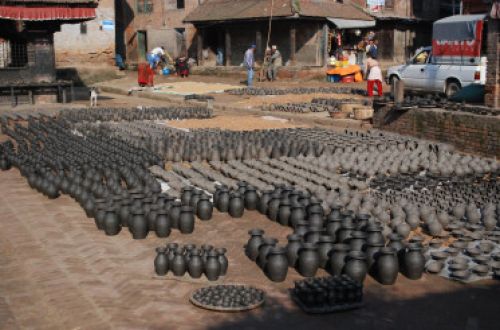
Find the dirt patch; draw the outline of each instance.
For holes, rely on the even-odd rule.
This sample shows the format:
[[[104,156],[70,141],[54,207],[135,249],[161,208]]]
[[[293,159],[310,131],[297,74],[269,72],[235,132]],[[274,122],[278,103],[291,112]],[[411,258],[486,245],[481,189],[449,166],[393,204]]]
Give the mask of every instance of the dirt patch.
[[[217,128],[238,131],[245,131],[261,129],[291,128],[298,127],[304,127],[304,125],[298,125],[290,122],[289,120],[273,116],[247,116],[226,115],[222,116],[218,116],[210,119],[191,119],[175,121],[166,121],[165,123],[169,126],[179,128],[193,129],[204,128]]]

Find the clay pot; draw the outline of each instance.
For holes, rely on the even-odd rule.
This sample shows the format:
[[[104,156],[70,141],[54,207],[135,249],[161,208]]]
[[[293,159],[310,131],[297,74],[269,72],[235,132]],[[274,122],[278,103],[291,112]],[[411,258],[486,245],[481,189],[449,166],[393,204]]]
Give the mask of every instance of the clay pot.
[[[274,282],[280,282],[285,281],[288,269],[287,249],[280,247],[272,247],[269,251],[265,268],[265,272],[269,279]]]
[[[169,236],[171,232],[171,227],[170,220],[167,214],[167,210],[159,210],[157,214],[155,228],[155,230],[157,237],[164,238]]]
[[[345,274],[355,281],[362,283],[366,277],[367,271],[366,257],[364,253],[359,251],[350,251],[346,258],[347,261],[344,267],[343,272]]]
[[[208,196],[204,195],[202,196],[201,196],[196,206],[196,212],[199,219],[204,221],[209,220],[212,218],[213,210],[213,206],[211,202],[209,201]]]
[[[247,188],[244,195],[244,200],[245,208],[248,210],[256,210],[258,205],[259,199],[255,188],[251,186],[247,186]]]
[[[142,208],[140,209],[134,209],[133,212],[132,221],[129,225],[129,231],[132,233],[133,239],[145,239],[148,233],[148,224],[143,210]]]
[[[332,249],[329,256],[330,257],[329,266],[329,271],[332,275],[337,276],[341,275],[346,262],[346,258],[350,250],[348,244],[339,243],[333,245]]]
[[[220,266],[220,276],[225,276],[227,272],[228,266],[228,260],[225,254],[227,252],[226,248],[219,248],[215,249],[215,251],[218,255],[218,259]]]
[[[195,219],[193,209],[191,206],[183,205],[181,208],[180,212],[179,223],[178,221],[179,231],[183,234],[189,234],[193,232],[194,230],[194,225]]]
[[[210,251],[209,251],[207,256],[207,260],[204,265],[205,267],[204,271],[205,275],[209,281],[216,281],[219,277],[221,273],[221,266],[218,259],[219,256],[217,252],[216,252],[212,250]]]
[[[341,243],[345,242],[349,242],[348,241],[351,237],[352,232],[355,230],[355,226],[352,224],[344,222],[338,232],[337,238],[337,242]]]
[[[348,240],[351,252],[352,251],[363,251],[364,247],[366,243],[366,239],[367,235],[364,232],[356,230],[351,233],[351,237]]]
[[[271,238],[264,238],[262,243],[259,247],[259,252],[256,261],[257,265],[262,269],[265,269],[265,266],[267,262],[267,258],[268,254],[271,249],[271,248],[275,247],[277,243],[277,239]]]
[[[422,248],[417,244],[411,243],[407,248],[405,252],[403,266],[403,272],[406,277],[413,280],[421,279],[425,266],[425,257],[422,252]]]
[[[106,235],[111,236],[117,235],[121,230],[122,229],[120,221],[117,214],[116,213],[114,208],[108,208],[105,215],[104,220],[104,230],[106,234]]]
[[[185,259],[183,255],[184,251],[185,250],[181,248],[177,248],[175,251],[175,255],[170,266],[170,268],[175,276],[182,276],[185,274],[186,270],[186,264]]]
[[[248,232],[251,237],[250,238],[246,246],[246,254],[251,260],[255,261],[257,258],[259,252],[259,248],[263,241],[264,230],[260,229],[253,229]]]
[[[342,221],[339,217],[338,219],[329,219],[326,225],[326,232],[335,240],[337,240],[337,234],[340,229],[342,226]]]
[[[182,208],[181,202],[175,201],[174,201],[170,209],[169,214],[170,223],[172,228],[179,228],[179,223],[181,211],[181,206]]]
[[[320,265],[320,259],[317,247],[313,244],[309,243],[304,243],[299,250],[298,258],[297,263],[297,270],[302,276],[309,277],[314,277]]]
[[[220,213],[221,212],[228,212],[230,196],[229,194],[229,190],[226,188],[222,188],[224,189],[221,189],[218,195],[217,202],[216,206]]]
[[[268,218],[272,221],[277,221],[278,214],[281,197],[280,194],[273,194],[271,199],[268,204],[267,213]]]
[[[391,285],[395,283],[399,270],[398,258],[396,254],[396,249],[389,247],[382,247],[376,256],[376,268],[377,280],[382,284],[387,285]]]
[[[294,229],[295,227],[299,221],[301,221],[305,220],[306,214],[305,209],[299,204],[292,204],[291,209],[290,217],[289,218],[289,222]]]
[[[258,204],[258,208],[257,206],[258,211],[262,214],[267,214],[267,212],[268,204],[271,199],[271,197],[273,193],[273,191],[266,191],[264,192],[263,192],[259,199]]]
[[[157,255],[154,261],[154,263],[155,273],[159,276],[163,276],[167,274],[168,270],[168,261],[165,248],[160,247],[156,249]]]
[[[243,216],[244,210],[244,202],[239,193],[232,193],[230,196],[228,211],[229,215],[234,218],[240,218]]]
[[[191,277],[196,279],[201,277],[203,273],[203,263],[202,259],[200,255],[201,254],[199,249],[192,249],[190,252],[190,256],[189,261],[187,264],[187,268],[188,272]]]
[[[370,245],[383,244],[385,243],[385,240],[382,234],[382,229],[377,225],[369,225],[367,229],[368,234],[366,240],[366,244]]]
[[[286,245],[288,263],[291,267],[295,267],[298,257],[298,252],[302,245],[301,238],[301,236],[297,234],[292,234],[287,236],[288,242],[287,247]]]
[[[324,269],[328,269],[329,267],[330,253],[332,251],[334,244],[334,240],[331,236],[327,235],[322,235],[324,236],[321,236],[317,244],[320,261],[320,267]]]
[[[290,204],[288,200],[282,200],[279,207],[278,214],[278,219],[277,219],[280,224],[284,226],[288,226],[289,225],[289,221],[291,214],[291,208]]]

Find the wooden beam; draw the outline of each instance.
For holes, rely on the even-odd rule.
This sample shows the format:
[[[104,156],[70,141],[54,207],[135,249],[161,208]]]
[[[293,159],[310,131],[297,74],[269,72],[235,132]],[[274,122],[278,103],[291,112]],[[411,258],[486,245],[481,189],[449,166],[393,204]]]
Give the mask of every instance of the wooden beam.
[[[329,35],[329,28],[327,23],[326,22],[323,26],[323,33],[322,31],[323,36],[322,41],[323,39],[322,51],[323,49],[323,66],[327,67],[329,56],[328,49],[329,39],[328,41]]]
[[[296,28],[294,24],[293,23],[290,27],[290,61],[293,66],[296,62]]]
[[[204,61],[203,56],[203,31],[202,29],[198,29],[197,38],[197,49],[198,65],[201,66],[202,66]]]
[[[231,48],[231,37],[229,29],[226,29],[225,32],[225,52],[226,66],[231,66],[231,59],[232,55]]]

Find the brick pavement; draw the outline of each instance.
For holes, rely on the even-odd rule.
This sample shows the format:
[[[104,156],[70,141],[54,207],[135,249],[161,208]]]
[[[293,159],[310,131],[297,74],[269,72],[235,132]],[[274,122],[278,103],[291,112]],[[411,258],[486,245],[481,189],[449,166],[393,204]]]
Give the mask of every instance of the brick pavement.
[[[299,277],[294,271],[290,272],[286,282],[276,284],[268,281],[256,265],[244,256],[243,249],[249,228],[262,227],[269,236],[277,237],[283,245],[290,230],[271,222],[254,212],[249,212],[241,219],[232,219],[226,215],[218,213],[208,222],[197,221],[193,235],[181,235],[175,230],[168,239],[160,239],[150,235],[146,240],[134,241],[126,229],[117,236],[108,237],[96,229],[93,221],[88,219],[76,203],[67,196],[51,201],[30,189],[16,169],[0,173],[0,329],[235,329],[342,329],[420,328],[425,325],[429,329],[496,329],[500,321],[498,313],[500,286],[492,281],[466,286],[429,275],[418,281],[410,281],[400,276],[396,285],[385,288],[369,279],[365,282],[367,307],[357,311],[325,316],[310,316],[302,313],[288,300],[287,291]],[[208,283],[186,279],[157,279],[153,271],[154,248],[169,241],[200,244],[206,243],[228,248],[229,270],[224,282],[254,284],[268,292],[268,300],[263,308],[248,313],[230,314],[214,313],[198,309],[188,302],[189,292]]]

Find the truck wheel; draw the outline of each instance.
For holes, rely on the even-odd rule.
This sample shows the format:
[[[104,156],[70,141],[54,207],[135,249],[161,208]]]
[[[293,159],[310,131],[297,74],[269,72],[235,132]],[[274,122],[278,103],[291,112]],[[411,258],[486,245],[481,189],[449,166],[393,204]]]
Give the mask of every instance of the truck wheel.
[[[453,95],[459,91],[460,91],[461,87],[460,83],[456,81],[451,81],[447,83],[445,93],[448,98],[452,97]]]

